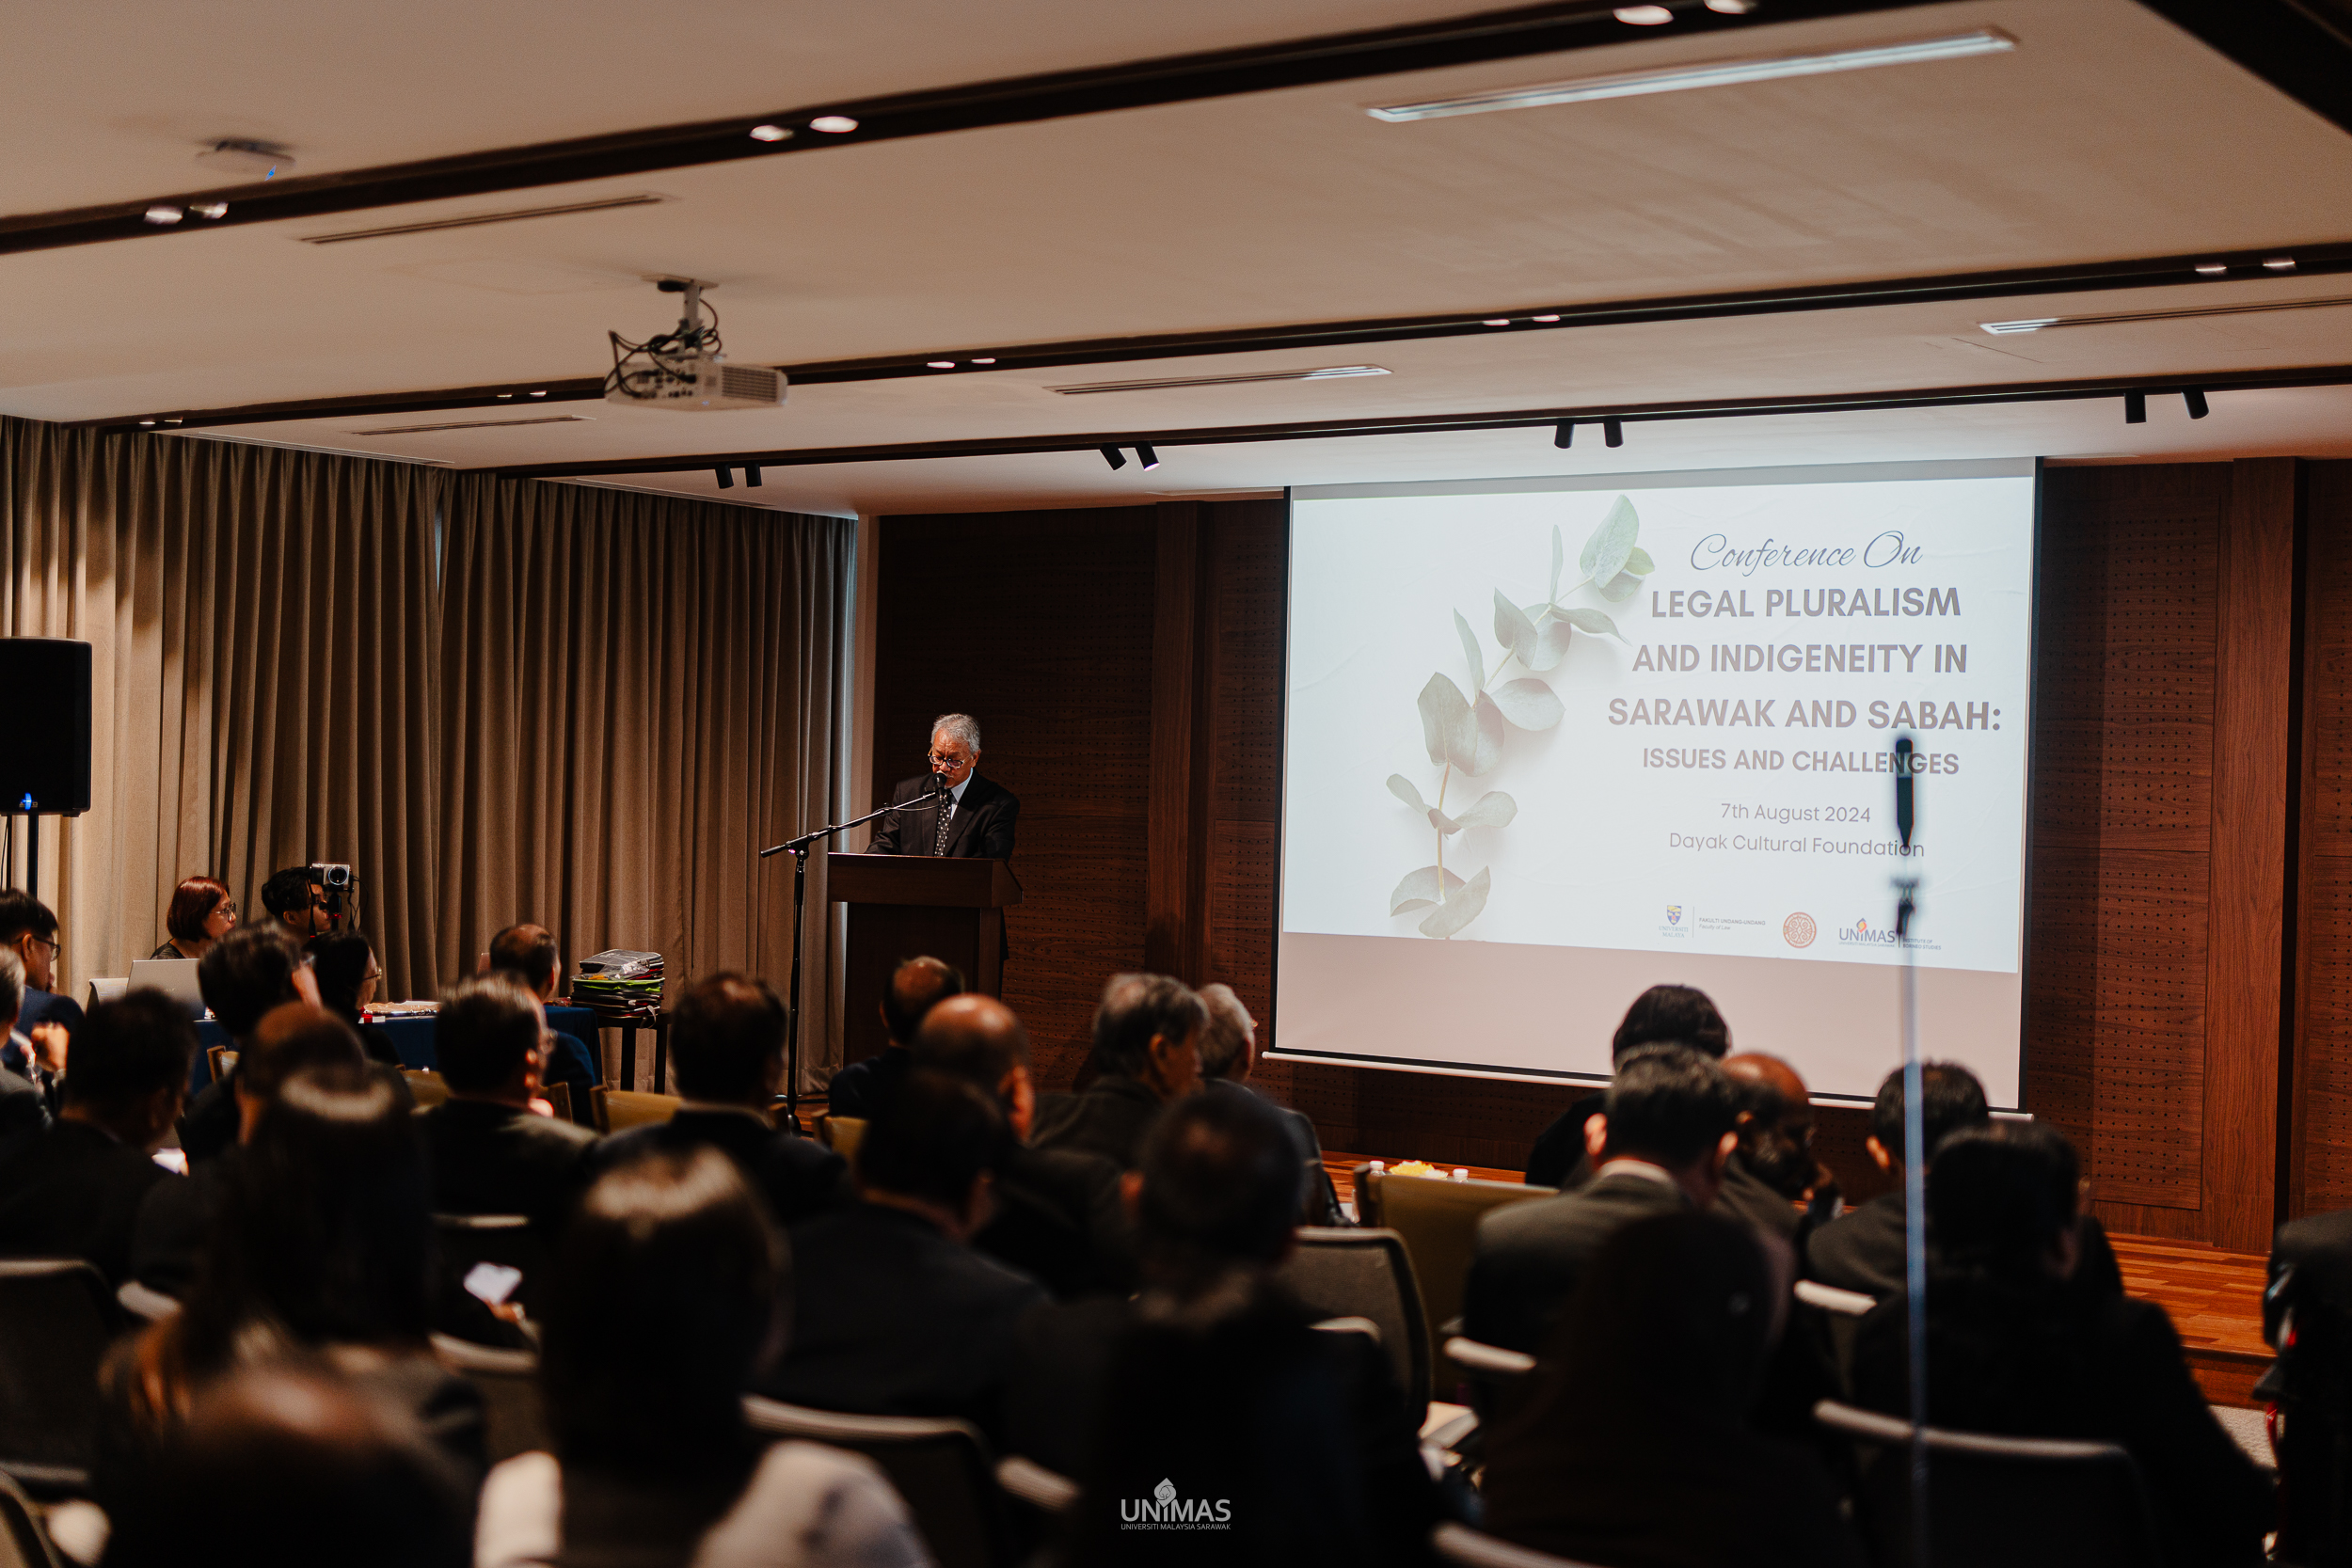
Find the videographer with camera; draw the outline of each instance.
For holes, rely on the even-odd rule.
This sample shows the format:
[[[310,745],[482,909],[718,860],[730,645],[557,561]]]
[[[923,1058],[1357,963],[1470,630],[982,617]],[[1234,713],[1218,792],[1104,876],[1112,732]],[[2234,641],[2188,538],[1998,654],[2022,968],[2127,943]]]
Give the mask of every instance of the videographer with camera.
[[[337,929],[342,911],[331,901],[323,875],[326,868],[316,865],[300,865],[279,869],[269,878],[262,889],[262,899],[270,918],[299,944],[305,943],[312,937]]]

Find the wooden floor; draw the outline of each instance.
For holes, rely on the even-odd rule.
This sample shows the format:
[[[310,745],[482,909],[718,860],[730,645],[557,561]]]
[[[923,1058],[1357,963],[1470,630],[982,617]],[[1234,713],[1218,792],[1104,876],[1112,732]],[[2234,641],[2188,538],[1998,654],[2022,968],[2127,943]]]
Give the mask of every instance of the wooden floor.
[[[2129,1294],[2159,1302],[2167,1309],[2180,1336],[2193,1373],[2211,1403],[2232,1406],[2252,1406],[2251,1387],[2272,1357],[2261,1335],[2261,1300],[2267,1262],[2262,1256],[2223,1252],[2209,1246],[2124,1235],[2110,1236]],[[1327,1151],[1325,1160],[1343,1202],[1353,1199],[1352,1167],[1379,1157],[1393,1168],[1405,1156],[1372,1156]],[[1519,1172],[1478,1167],[1447,1167],[1439,1173],[1464,1168],[1470,1179],[1516,1182],[1523,1180]]]

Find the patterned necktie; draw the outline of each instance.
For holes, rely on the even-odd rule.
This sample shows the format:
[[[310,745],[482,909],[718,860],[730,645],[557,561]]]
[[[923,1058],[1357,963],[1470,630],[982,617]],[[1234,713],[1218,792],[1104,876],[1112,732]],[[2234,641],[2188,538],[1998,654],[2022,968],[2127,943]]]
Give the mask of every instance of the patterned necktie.
[[[955,808],[955,802],[953,795],[943,793],[940,798],[938,821],[933,852],[935,856],[944,856],[948,843],[952,814]]]

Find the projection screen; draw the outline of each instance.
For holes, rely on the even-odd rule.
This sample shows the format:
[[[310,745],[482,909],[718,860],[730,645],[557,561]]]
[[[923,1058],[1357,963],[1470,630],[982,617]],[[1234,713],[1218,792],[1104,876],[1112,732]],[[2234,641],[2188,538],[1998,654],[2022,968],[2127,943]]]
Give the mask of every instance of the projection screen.
[[[1739,1048],[1788,1058],[1820,1098],[1867,1098],[1899,1058],[1895,879],[1919,879],[1919,913],[1908,952],[1918,967],[1924,1052],[1971,1066],[1998,1107],[2018,1104],[2038,467],[2016,461],[1738,470],[1304,489],[1291,493],[1276,1055],[1498,1077],[1605,1079],[1612,1032],[1631,998],[1656,982],[1701,986],[1722,1006]],[[1895,738],[1913,736],[1918,825],[1907,856],[1893,823]]]

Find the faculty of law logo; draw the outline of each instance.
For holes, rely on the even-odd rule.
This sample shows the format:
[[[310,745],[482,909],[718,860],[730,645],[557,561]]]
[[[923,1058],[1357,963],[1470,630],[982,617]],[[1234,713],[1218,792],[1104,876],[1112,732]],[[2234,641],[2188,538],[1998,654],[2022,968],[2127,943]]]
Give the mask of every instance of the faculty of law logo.
[[[1809,914],[1801,911],[1790,914],[1784,922],[1783,930],[1784,937],[1790,946],[1801,949],[1809,946],[1818,935],[1818,925]]]
[[[1666,918],[1670,926],[1678,926],[1682,917],[1683,910],[1682,906],[1676,904],[1665,907]]]
[[[1154,1488],[1152,1499],[1132,1498],[1120,1500],[1122,1529],[1230,1530],[1231,1510],[1230,1499],[1180,1498],[1172,1480],[1164,1478]]]

